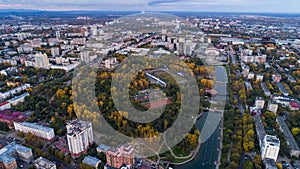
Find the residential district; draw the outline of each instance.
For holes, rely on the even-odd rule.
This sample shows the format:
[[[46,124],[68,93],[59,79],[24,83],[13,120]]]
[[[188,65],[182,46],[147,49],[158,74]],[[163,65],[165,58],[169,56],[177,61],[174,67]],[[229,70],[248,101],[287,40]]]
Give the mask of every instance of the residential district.
[[[122,18],[88,13],[84,16],[74,13],[58,16],[48,12],[39,15],[19,12],[0,15],[2,22],[0,29],[0,144],[0,168],[8,169],[25,168],[47,169],[66,168],[144,169],[165,168],[223,168],[230,169],[239,168],[252,169],[299,168],[300,142],[300,39],[299,18],[288,16],[273,16],[233,14],[222,15],[186,13],[176,13],[181,19],[172,17],[166,21],[155,15],[142,22],[143,14]],[[75,70],[82,62],[92,65],[98,64],[101,70],[99,83],[107,85],[103,79],[110,79],[112,71],[129,55],[136,57],[146,56],[153,58],[172,56],[188,63],[199,84],[201,101],[199,112],[200,120],[212,103],[208,100],[221,92],[214,85],[214,78],[210,78],[204,73],[202,61],[215,68],[222,66],[228,78],[225,109],[221,111],[223,118],[219,120],[220,126],[215,129],[217,133],[212,135],[206,144],[199,141],[201,128],[196,127],[180,145],[188,147],[184,150],[175,147],[159,157],[143,157],[130,142],[113,146],[97,142],[103,137],[94,136],[95,131],[102,131],[91,122],[77,118],[77,108],[73,101],[72,80]],[[132,83],[133,99],[142,108],[148,107],[159,108],[163,106],[157,87],[171,89],[170,84],[174,82],[165,73],[169,68],[145,70],[137,83]],[[113,105],[107,93],[109,89],[98,86],[97,101],[102,112],[108,112],[107,119],[114,127],[132,135],[158,135],[150,126],[141,126],[134,132],[127,131],[125,126],[134,125],[120,117],[118,113],[110,111]],[[162,128],[166,129],[170,127],[172,121],[162,119]],[[170,97],[165,104],[171,106],[177,102],[176,98]],[[149,103],[149,92],[155,91],[154,102]],[[183,72],[175,72],[178,77],[184,78]],[[91,112],[83,111],[82,116],[89,116]],[[186,31],[181,31],[188,25],[192,27]],[[176,33],[172,33],[166,27],[170,27]],[[146,30],[153,27],[161,29]],[[194,161],[198,164],[190,166]],[[149,83],[156,83],[152,87]]]

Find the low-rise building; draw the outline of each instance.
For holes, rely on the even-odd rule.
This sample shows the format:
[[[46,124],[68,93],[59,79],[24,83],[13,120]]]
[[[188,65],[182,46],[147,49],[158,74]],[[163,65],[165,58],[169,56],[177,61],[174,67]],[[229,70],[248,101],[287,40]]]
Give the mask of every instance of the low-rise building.
[[[33,164],[35,169],[56,169],[56,164],[53,162],[45,158],[41,157],[40,157],[34,161]]]
[[[87,164],[95,168],[98,168],[98,166],[101,162],[101,160],[100,160],[95,157],[89,156],[89,155],[85,157],[82,162]]]
[[[14,124],[12,123],[17,122],[24,122],[26,120],[26,116],[24,115],[20,112],[13,112],[13,113],[9,110],[2,110],[4,111],[0,111],[0,122],[4,123],[8,124],[7,125],[10,129],[14,128]]]
[[[291,76],[293,75],[287,74],[286,75],[287,77],[289,82],[294,83],[297,81]]]
[[[100,153],[102,152],[105,153],[112,147],[104,144],[99,144],[97,148],[97,152]]]
[[[26,96],[29,96],[29,92],[28,94],[27,92],[19,96],[17,96],[7,101],[10,103],[12,103],[10,104],[14,106],[17,105],[19,103],[24,102]]]
[[[134,164],[134,150],[133,146],[128,144],[129,145],[121,145],[120,147],[116,148],[112,148],[108,151],[106,153],[107,164],[115,168],[121,168],[124,164],[126,165],[133,166]]]
[[[298,111],[300,107],[297,102],[293,101],[294,102],[290,102],[289,105],[289,109],[292,111]]]
[[[285,88],[282,83],[278,82],[277,85],[277,86],[281,92],[284,96],[289,96],[289,93]]]
[[[247,77],[249,79],[254,79],[255,75],[253,72],[250,72]]]
[[[104,61],[105,67],[105,68],[110,69],[114,68],[118,63],[118,62],[116,58],[110,58]]]
[[[3,99],[5,99],[14,95],[22,92],[26,90],[32,86],[29,84],[24,84],[24,85],[16,87],[16,88],[10,90],[3,93],[0,92],[0,100]]]
[[[9,169],[17,169],[17,165],[16,158],[17,158],[27,163],[30,163],[33,159],[32,149],[15,143],[16,142],[13,142],[0,149],[0,168]]]
[[[261,97],[257,97],[255,101],[255,107],[260,108],[258,109],[263,109],[265,104],[265,100]]]
[[[261,84],[262,90],[263,88],[264,93],[266,96],[270,96],[271,94],[271,93],[267,86],[265,82],[262,82]]]
[[[277,114],[278,108],[278,104],[275,103],[271,101],[268,102],[267,110],[268,110],[276,114]]]
[[[10,109],[11,107],[11,103],[7,102],[2,102],[4,103],[0,103],[0,111],[7,110],[5,109]]]
[[[287,125],[285,121],[284,117],[280,116],[277,119],[277,121],[280,127],[280,131],[285,135],[286,143],[289,145],[290,149],[290,156],[293,156],[299,158],[300,154],[300,149],[296,141],[295,140],[295,139]]]
[[[286,96],[282,96],[275,94],[271,96],[270,99],[271,100],[276,103],[279,104],[280,104],[285,107],[288,107],[290,103],[291,102],[295,100],[290,97]]]
[[[34,135],[49,141],[53,140],[55,137],[54,130],[55,129],[51,128],[36,124],[37,123],[31,123],[25,122],[21,123],[17,122],[14,122],[14,126],[16,131],[18,131],[26,133],[30,133],[34,134]]]
[[[272,75],[272,77],[273,83],[279,83],[281,81],[282,77],[281,75],[277,73],[277,74]]]
[[[257,74],[256,76],[256,80],[259,81],[263,81],[264,77],[262,74]]]

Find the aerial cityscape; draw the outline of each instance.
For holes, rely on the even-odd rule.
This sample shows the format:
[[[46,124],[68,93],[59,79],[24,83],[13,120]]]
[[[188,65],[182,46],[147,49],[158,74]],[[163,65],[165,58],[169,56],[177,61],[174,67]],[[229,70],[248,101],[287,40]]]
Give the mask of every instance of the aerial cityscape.
[[[298,0],[288,3],[281,0],[270,1],[218,0],[143,0],[139,1],[95,0],[42,1],[28,0],[0,0],[0,169],[193,169],[298,169],[300,160],[300,15]]]

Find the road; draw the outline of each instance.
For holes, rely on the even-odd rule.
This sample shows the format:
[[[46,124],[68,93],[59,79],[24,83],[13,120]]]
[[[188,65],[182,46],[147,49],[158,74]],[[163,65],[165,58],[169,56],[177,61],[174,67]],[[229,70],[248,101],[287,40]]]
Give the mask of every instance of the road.
[[[231,56],[232,64],[234,64],[235,66],[236,62],[235,53],[232,47],[232,45],[229,46],[230,50],[229,48],[230,51],[229,52],[230,58]]]

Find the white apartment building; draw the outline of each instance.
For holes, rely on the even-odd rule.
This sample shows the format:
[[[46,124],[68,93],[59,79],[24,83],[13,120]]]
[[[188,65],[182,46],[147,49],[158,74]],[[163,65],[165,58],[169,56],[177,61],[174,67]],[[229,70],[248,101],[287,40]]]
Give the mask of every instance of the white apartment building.
[[[110,58],[104,61],[105,65],[105,68],[110,69],[115,67],[116,65],[117,63],[118,65],[118,62],[116,58]]]
[[[280,142],[278,138],[276,136],[266,135],[264,138],[263,143],[261,149],[261,156],[263,160],[266,159],[274,159],[272,160],[277,161],[278,153],[279,155],[280,146]]]
[[[14,122],[14,126],[16,131],[18,131],[26,133],[30,133],[34,134],[34,135],[50,141],[50,140],[54,139],[55,135],[54,133],[54,129],[52,128],[47,127],[33,123],[24,122],[22,123]]]
[[[35,55],[35,60],[36,68],[49,69],[50,67],[50,65],[48,57],[46,54],[39,53]]]
[[[69,150],[72,156],[75,157],[87,151],[90,145],[94,142],[94,138],[92,129],[92,125],[91,122],[75,120],[73,120],[68,123],[66,127],[67,129],[67,138]]]
[[[278,110],[278,104],[274,103],[270,101],[269,102],[267,106],[267,110],[268,110],[276,114]]]
[[[4,110],[12,108],[11,107],[11,103],[7,102],[2,102],[4,103],[0,103],[0,111]]]
[[[255,107],[260,108],[258,109],[263,109],[265,104],[265,100],[263,98],[259,97],[257,97],[255,101]]]

